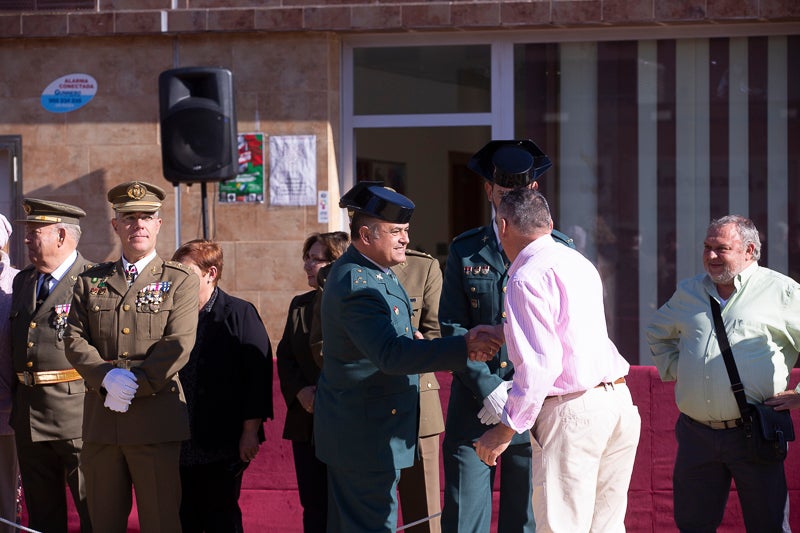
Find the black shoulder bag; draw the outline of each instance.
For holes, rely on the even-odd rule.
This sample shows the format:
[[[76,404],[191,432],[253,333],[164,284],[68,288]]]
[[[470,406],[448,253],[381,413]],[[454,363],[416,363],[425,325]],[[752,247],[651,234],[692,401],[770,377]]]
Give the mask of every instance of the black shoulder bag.
[[[717,337],[735,398],[740,411],[750,454],[750,461],[754,463],[778,463],[785,460],[788,448],[788,441],[794,441],[795,435],[791,416],[788,410],[778,411],[769,406],[762,404],[748,404],[723,323],[719,304],[713,297],[709,296]]]

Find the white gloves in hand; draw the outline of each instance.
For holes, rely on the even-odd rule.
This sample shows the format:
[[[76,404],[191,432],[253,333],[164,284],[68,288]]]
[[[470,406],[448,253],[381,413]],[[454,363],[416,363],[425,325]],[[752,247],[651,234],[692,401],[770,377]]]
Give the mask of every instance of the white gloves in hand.
[[[102,386],[106,389],[107,393],[104,405],[110,409],[119,412],[126,412],[138,388],[138,384],[134,374],[128,370],[118,368],[114,368],[106,374],[102,382]]]
[[[512,381],[504,381],[483,400],[483,407],[477,415],[481,422],[486,425],[494,425],[500,422],[504,407],[508,398],[508,391],[512,386]]]
[[[125,401],[118,398],[110,394],[107,394],[105,399],[104,406],[108,408],[113,411],[123,413],[127,412],[131,402],[130,400]]]

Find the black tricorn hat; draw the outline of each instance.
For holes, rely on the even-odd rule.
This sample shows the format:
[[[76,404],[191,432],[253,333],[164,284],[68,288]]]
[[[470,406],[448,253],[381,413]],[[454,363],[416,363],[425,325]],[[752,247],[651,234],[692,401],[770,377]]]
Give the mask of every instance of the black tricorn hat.
[[[415,206],[413,202],[403,195],[384,187],[382,181],[361,181],[341,197],[339,207],[362,213],[389,222],[405,224],[409,222],[413,213]]]
[[[553,164],[548,156],[531,140],[495,140],[488,143],[472,157],[468,163],[468,168],[486,179],[506,188],[515,188],[525,186],[538,179]]]

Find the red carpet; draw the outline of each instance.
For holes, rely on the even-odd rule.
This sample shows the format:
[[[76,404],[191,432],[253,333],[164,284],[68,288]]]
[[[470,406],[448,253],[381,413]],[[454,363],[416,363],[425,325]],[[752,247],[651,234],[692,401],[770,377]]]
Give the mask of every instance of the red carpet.
[[[672,519],[672,470],[676,448],[673,429],[678,413],[674,400],[673,385],[661,382],[654,367],[632,367],[628,383],[642,418],[642,433],[629,494],[629,504],[626,523],[628,532],[665,532],[676,531]],[[302,533],[301,508],[297,494],[290,444],[281,439],[285,405],[280,396],[275,372],[274,390],[276,419],[266,423],[267,438],[256,460],[245,473],[240,503],[243,511],[246,531],[253,533]],[[800,530],[800,455],[792,445],[786,465],[790,495],[790,522],[794,530]],[[718,533],[744,532],[738,499],[733,488],[724,521]],[[442,404],[446,409],[451,377],[448,373],[437,373],[442,389],[441,394]],[[139,532],[135,508],[129,520],[129,532]],[[800,369],[792,372],[791,387],[795,387],[800,379]],[[70,532],[78,532],[77,517],[73,512],[71,519]],[[793,417],[796,429],[800,430],[800,413],[793,411]],[[495,523],[491,532],[497,531]]]

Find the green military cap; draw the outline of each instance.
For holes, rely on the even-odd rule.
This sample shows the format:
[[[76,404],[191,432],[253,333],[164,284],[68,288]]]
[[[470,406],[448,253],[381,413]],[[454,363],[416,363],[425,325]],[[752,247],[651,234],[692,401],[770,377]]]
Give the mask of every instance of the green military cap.
[[[166,195],[165,191],[161,188],[152,184],[140,181],[131,181],[115,186],[108,192],[107,197],[116,212],[155,212],[159,210]]]
[[[58,223],[79,224],[82,217],[86,216],[86,212],[82,209],[76,206],[60,202],[31,198],[25,198],[22,202],[23,208],[26,215],[24,219],[17,220],[17,222],[51,224]]]

